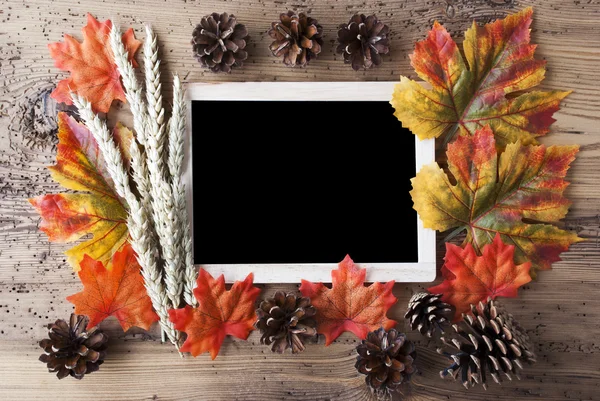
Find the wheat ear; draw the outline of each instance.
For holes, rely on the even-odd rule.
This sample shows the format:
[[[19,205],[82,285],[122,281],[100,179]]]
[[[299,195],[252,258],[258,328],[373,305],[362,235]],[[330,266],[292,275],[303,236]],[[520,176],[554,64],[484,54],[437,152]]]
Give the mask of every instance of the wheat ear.
[[[151,237],[147,234],[152,230],[148,225],[149,220],[142,205],[131,190],[129,183],[129,177],[122,161],[122,155],[114,141],[104,121],[99,118],[92,110],[91,105],[87,100],[71,92],[72,100],[85,124],[94,137],[105,160],[108,171],[114,183],[118,195],[125,199],[128,205],[128,226],[132,248],[136,253],[140,264],[145,286],[154,308],[158,315],[161,327],[175,346],[179,347],[180,333],[175,330],[168,316],[168,311],[171,307],[169,300],[163,287],[160,271],[157,264],[157,259],[152,244]]]
[[[115,63],[121,76],[126,98],[133,116],[134,129],[140,144],[145,146],[145,135],[146,129],[145,127],[148,116],[144,106],[143,93],[143,89],[138,82],[133,65],[129,60],[129,55],[122,41],[120,28],[114,23],[110,32],[109,39]]]
[[[144,63],[145,73],[146,93],[149,131],[153,133],[156,137],[156,146],[159,157],[156,161],[157,163],[156,169],[162,173],[164,167],[163,149],[165,141],[164,112],[162,94],[162,86],[160,82],[161,75],[160,70],[160,61],[158,57],[158,43],[157,38],[150,25],[145,25],[146,35],[146,39],[144,43]]]
[[[119,27],[114,24],[110,32],[109,40],[115,63],[121,76],[125,91],[125,95],[133,115],[134,129],[137,141],[143,145],[145,141],[146,122],[148,117],[145,111],[143,97],[143,89],[139,84],[132,64],[129,61],[129,55],[122,41],[121,33]],[[130,151],[132,159],[133,173],[133,177],[143,205],[148,214],[152,209],[151,205],[150,184],[148,178],[146,162],[141,150],[137,143],[133,140],[131,144]]]
[[[162,254],[164,262],[165,278],[167,293],[174,307],[179,307],[183,290],[183,266],[181,246],[178,241],[179,221],[172,190],[164,162],[164,150],[165,132],[160,79],[157,40],[150,26],[146,26],[146,35],[144,61],[146,80],[146,96],[148,108],[148,117],[146,121],[146,153],[148,170],[150,178],[154,223],[162,250]]]
[[[181,179],[183,169],[184,155],[184,137],[186,128],[185,125],[186,118],[185,111],[185,93],[179,77],[175,74],[173,85],[173,104],[169,127],[168,142],[169,146],[168,165],[171,178],[174,198],[180,224],[179,237],[176,243],[180,244],[183,253],[182,258],[185,266],[184,275],[184,287],[183,292],[185,302],[193,307],[197,306],[197,301],[193,293],[196,284],[197,274],[193,261],[192,254],[192,243],[190,233],[190,228],[187,214],[186,205],[185,187]]]

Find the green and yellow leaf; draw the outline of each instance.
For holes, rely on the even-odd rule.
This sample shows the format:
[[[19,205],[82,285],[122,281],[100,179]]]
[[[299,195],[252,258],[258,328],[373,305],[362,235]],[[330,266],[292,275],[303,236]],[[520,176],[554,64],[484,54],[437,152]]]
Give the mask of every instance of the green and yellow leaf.
[[[441,231],[457,228],[465,229],[467,233],[465,242],[472,244],[479,255],[485,245],[491,243],[496,233],[500,234],[503,242],[515,246],[515,263],[520,264],[531,261],[532,271],[550,269],[553,262],[560,260],[559,254],[567,250],[571,244],[582,240],[576,234],[561,229],[553,225],[565,216],[571,203],[562,194],[569,183],[563,179],[578,150],[578,146],[524,146],[520,143],[510,144],[498,158],[493,131],[487,126],[478,130],[471,136],[460,136],[448,146],[447,155],[451,178],[435,163],[423,167],[416,177],[411,180],[413,188],[411,194],[415,208],[423,221],[425,227]]]
[[[495,134],[497,146],[502,149],[508,144],[519,141],[524,145],[538,143],[536,138],[546,134],[554,120],[552,116],[559,109],[560,101],[570,93],[566,91],[533,91],[520,93],[536,86],[544,79],[546,61],[534,59],[535,45],[530,44],[531,7],[520,12],[480,27],[475,23],[466,32],[463,44],[464,59],[457,45],[443,26],[436,22],[425,40],[416,43],[414,54],[410,55],[412,65],[419,77],[428,83],[428,88],[403,76],[396,86],[391,103],[395,109],[395,116],[409,129],[421,139],[442,137],[448,143],[458,134],[472,135],[479,128],[489,124]]]

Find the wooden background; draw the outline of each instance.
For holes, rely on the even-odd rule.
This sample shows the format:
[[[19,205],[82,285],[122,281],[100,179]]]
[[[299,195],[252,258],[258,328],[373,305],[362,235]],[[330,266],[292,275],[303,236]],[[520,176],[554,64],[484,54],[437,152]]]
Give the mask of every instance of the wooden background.
[[[533,42],[539,44],[537,57],[548,60],[548,73],[542,89],[572,89],[544,144],[581,144],[581,150],[567,178],[572,182],[566,194],[574,203],[563,224],[588,240],[573,246],[558,264],[520,291],[520,297],[504,302],[533,338],[539,363],[526,369],[523,381],[465,391],[460,384],[439,379],[438,373],[448,362],[435,353],[435,346],[414,333],[408,335],[417,342],[419,373],[404,391],[406,400],[585,400],[600,399],[600,248],[598,243],[600,200],[600,3],[596,0],[542,0],[534,1],[474,0],[432,1],[418,0],[249,0],[94,0],[0,0],[0,245],[0,400],[23,400],[366,400],[371,398],[362,378],[354,371],[356,337],[346,333],[329,347],[310,345],[302,355],[274,355],[260,343],[255,331],[246,342],[227,338],[215,362],[207,356],[179,358],[172,345],[160,344],[158,331],[123,333],[113,319],[101,324],[111,337],[110,354],[100,371],[79,382],[69,378],[59,382],[37,359],[40,353],[36,342],[45,336],[44,324],[68,316],[73,308],[64,298],[82,288],[63,257],[66,246],[48,243],[46,236],[38,231],[39,218],[25,199],[59,190],[44,167],[53,164],[56,138],[48,128],[56,111],[46,94],[65,75],[57,70],[48,55],[47,44],[61,39],[64,32],[80,38],[86,11],[103,20],[110,18],[134,29],[141,39],[143,23],[152,23],[161,43],[164,85],[168,87],[171,72],[177,71],[187,82],[279,80],[291,81],[398,80],[400,73],[414,77],[407,58],[415,42],[423,38],[435,19],[443,23],[458,41],[473,19],[484,23],[530,5],[534,7]],[[189,41],[194,26],[204,14],[215,11],[235,13],[248,27],[252,38],[247,66],[228,75],[213,75],[202,70],[192,57]],[[287,9],[307,11],[324,26],[325,42],[323,54],[306,69],[287,69],[268,53],[268,25]],[[347,21],[354,12],[374,13],[391,25],[393,49],[380,68],[356,73],[334,53],[337,24]],[[399,300],[390,313],[405,331],[402,316],[409,296],[429,285],[423,284],[397,284],[394,291]],[[295,290],[295,285],[269,285],[264,287],[263,296],[278,289]],[[340,127],[351,126],[353,116],[339,116]],[[125,108],[115,111],[125,122],[130,121]],[[243,129],[243,122],[236,122],[230,129]],[[270,127],[266,121],[264,128],[285,131],[285,127]],[[38,116],[31,129],[31,110]]]

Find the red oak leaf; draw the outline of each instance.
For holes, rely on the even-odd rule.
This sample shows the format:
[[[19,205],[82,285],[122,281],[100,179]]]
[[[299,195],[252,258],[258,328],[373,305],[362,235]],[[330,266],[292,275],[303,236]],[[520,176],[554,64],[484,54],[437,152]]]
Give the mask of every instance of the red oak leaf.
[[[111,263],[105,267],[102,263],[85,255],[80,265],[81,269],[78,273],[84,287],[83,291],[67,297],[67,300],[75,305],[75,313],[86,315],[90,318],[89,326],[94,327],[109,316],[115,316],[125,331],[134,326],[140,327],[147,330],[158,318],[152,307],[151,301],[147,294],[140,271],[141,268],[134,252],[130,245],[126,244],[121,251],[115,253]]]
[[[241,339],[247,339],[254,326],[256,320],[255,307],[255,302],[261,290],[253,285],[253,273],[249,274],[243,282],[236,281],[228,292],[225,287],[224,275],[215,280],[205,269],[200,269],[194,294],[199,303],[198,308],[193,308],[189,305],[184,308],[169,310],[169,318],[174,324],[175,329],[187,333],[187,339],[179,351],[184,352],[189,352],[194,356],[210,351],[211,359],[215,359],[226,335],[232,335]]]
[[[321,283],[313,283],[303,279],[299,290],[304,297],[309,297],[317,310],[316,318],[318,333],[325,334],[326,346],[332,343],[343,331],[350,331],[361,339],[365,339],[368,333],[382,327],[387,330],[395,326],[396,322],[387,318],[386,314],[389,309],[398,299],[392,294],[394,280],[384,284],[376,282],[369,286],[365,286],[366,269],[362,269],[355,265],[350,257],[346,256],[337,269],[332,271],[332,289],[328,288]]]
[[[75,92],[90,101],[94,111],[107,113],[114,99],[126,102],[125,94],[120,81],[120,75],[114,62],[109,42],[109,34],[112,27],[112,21],[100,22],[88,13],[86,26],[82,28],[83,42],[81,43],[68,34],[64,34],[64,42],[49,43],[50,56],[55,60],[55,66],[64,71],[71,72],[70,77],[60,81],[50,96],[58,101],[71,105],[72,103],[70,92]],[[133,30],[129,28],[122,37],[123,42],[128,53],[130,61],[137,67],[134,57],[141,44],[134,36]]]
[[[503,244],[500,234],[497,234],[491,243],[484,246],[482,250],[482,256],[477,256],[472,245],[468,243],[464,248],[448,243],[446,245],[445,263],[443,269],[445,280],[440,284],[427,290],[432,293],[443,293],[442,300],[456,307],[455,319],[459,319],[462,313],[469,312],[471,303],[475,305],[489,297],[493,299],[500,296],[513,298],[517,296],[517,288],[531,281],[530,270],[532,263],[528,262],[515,266],[514,259],[515,246]]]

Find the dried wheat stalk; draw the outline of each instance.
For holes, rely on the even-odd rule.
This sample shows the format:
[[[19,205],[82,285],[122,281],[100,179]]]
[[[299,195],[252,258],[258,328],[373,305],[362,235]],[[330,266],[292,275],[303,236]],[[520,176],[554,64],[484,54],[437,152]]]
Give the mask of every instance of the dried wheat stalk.
[[[156,253],[151,240],[149,225],[149,220],[141,203],[132,191],[129,184],[129,176],[123,164],[121,152],[115,143],[104,121],[99,118],[92,110],[91,105],[87,100],[72,92],[71,96],[74,104],[77,108],[81,117],[94,137],[105,160],[108,171],[114,183],[117,194],[127,202],[128,208],[128,227],[131,238],[130,240],[132,247],[136,253],[141,266],[145,286],[154,308],[160,319],[160,325],[173,344],[179,347],[179,332],[175,330],[168,317],[168,311],[171,307],[164,288],[160,271],[157,265]]]
[[[169,148],[168,166],[172,181],[173,194],[179,219],[180,230],[176,242],[183,247],[184,263],[185,268],[184,275],[184,299],[186,303],[193,306],[197,306],[197,301],[193,294],[193,290],[196,285],[197,273],[193,263],[192,252],[192,244],[186,206],[185,188],[181,179],[183,169],[184,155],[185,115],[184,90],[181,84],[179,77],[175,74],[174,79],[173,103],[172,112],[169,128],[168,140]]]
[[[164,263],[166,290],[174,308],[179,307],[183,290],[183,274],[184,270],[181,245],[177,240],[180,235],[179,219],[171,186],[172,179],[165,167],[164,146],[165,139],[164,112],[162,105],[162,99],[160,79],[160,62],[158,58],[158,52],[157,39],[150,26],[146,26],[146,39],[144,47],[144,60],[146,83],[146,95],[148,116],[146,122],[146,151],[147,163],[151,186],[150,191],[152,198],[154,224],[161,247]]]
[[[130,147],[132,175],[139,197],[131,190],[128,171],[124,167],[121,154],[104,122],[92,110],[89,102],[73,93],[72,98],[82,118],[98,142],[101,151],[107,162],[107,168],[115,184],[117,193],[126,200],[129,209],[128,224],[132,246],[138,256],[146,288],[160,320],[161,328],[175,345],[179,345],[180,333],[175,330],[168,317],[168,309],[180,307],[182,295],[188,304],[195,305],[196,301],[192,295],[196,274],[191,255],[191,241],[186,210],[185,190],[181,179],[183,159],[185,124],[184,92],[178,77],[174,77],[174,98],[172,114],[168,124],[165,123],[157,39],[150,26],[146,26],[146,39],[144,47],[145,92],[136,77],[134,69],[122,40],[120,29],[114,24],[109,36],[115,62],[121,75],[126,97],[133,115],[135,136]]]

